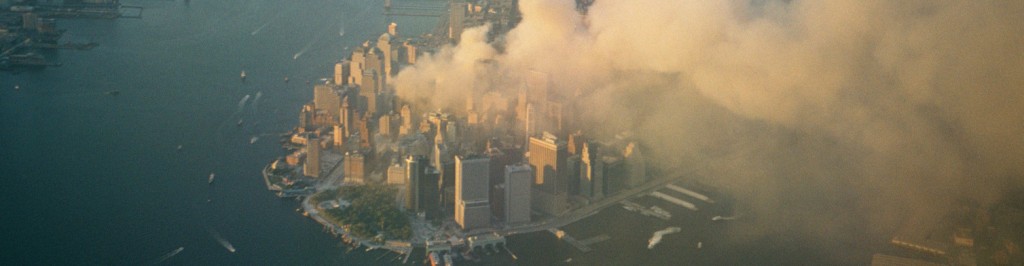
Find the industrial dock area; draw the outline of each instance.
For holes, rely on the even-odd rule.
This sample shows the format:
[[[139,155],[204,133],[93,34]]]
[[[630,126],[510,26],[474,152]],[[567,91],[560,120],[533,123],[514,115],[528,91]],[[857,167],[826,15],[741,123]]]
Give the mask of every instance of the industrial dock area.
[[[122,5],[118,0],[70,0],[64,1],[2,0],[0,4],[0,70],[15,71],[22,69],[35,69],[60,66],[62,64],[51,59],[46,55],[51,51],[60,49],[79,50],[89,50],[100,44],[93,42],[76,42],[62,41],[65,30],[58,28],[58,21],[65,19],[100,19],[141,18],[142,7]]]

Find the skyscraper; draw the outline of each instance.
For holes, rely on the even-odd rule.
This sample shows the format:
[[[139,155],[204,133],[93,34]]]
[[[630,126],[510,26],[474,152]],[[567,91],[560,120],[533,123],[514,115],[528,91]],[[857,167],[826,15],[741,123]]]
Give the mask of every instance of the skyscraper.
[[[325,111],[326,112],[333,117],[339,117],[339,115],[341,104],[341,96],[336,90],[337,87],[329,84],[319,84],[314,86],[314,105],[316,109]]]
[[[460,156],[455,158],[455,221],[464,229],[475,229],[489,226],[490,222],[489,189],[489,158],[480,156]]]
[[[303,174],[310,177],[318,178],[320,175],[320,142],[318,138],[314,136],[310,135],[307,140],[306,145],[306,149],[307,155],[306,162],[303,167]]]
[[[439,175],[436,170],[428,166],[429,160],[422,156],[410,156],[406,158],[406,202],[406,208],[411,211],[419,213],[426,213],[430,218],[435,214],[439,197],[439,193],[437,184]]]
[[[535,171],[534,176],[536,185],[540,186],[541,190],[551,193],[556,193],[565,192],[567,188],[567,180],[561,176],[566,164],[567,152],[565,145],[552,136],[548,136],[542,139],[534,137],[530,137],[530,142],[529,153],[530,151],[529,163]]]
[[[529,165],[523,164],[510,165],[505,168],[505,189],[504,200],[505,224],[510,225],[530,222],[531,204],[531,184],[533,183],[532,170]]]

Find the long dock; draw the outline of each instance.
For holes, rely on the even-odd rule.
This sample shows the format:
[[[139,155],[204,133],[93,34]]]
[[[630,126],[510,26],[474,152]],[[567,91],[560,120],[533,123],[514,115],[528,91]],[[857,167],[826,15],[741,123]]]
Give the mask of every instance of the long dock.
[[[696,205],[671,196],[657,191],[653,191],[650,195],[667,201],[681,206],[688,209],[695,211],[699,210],[696,206]]]
[[[588,246],[591,245],[601,242],[609,240],[611,237],[606,234],[602,234],[597,236],[585,239],[580,241],[583,244]]]
[[[547,230],[558,238],[566,242],[575,247],[582,252],[585,253],[592,251],[592,249],[584,243],[576,239],[570,235],[561,230],[555,228],[551,228]]]
[[[687,195],[691,197],[695,198],[708,203],[714,203],[714,201],[708,197],[704,195],[698,193],[676,185],[670,183],[666,187],[668,188]]]

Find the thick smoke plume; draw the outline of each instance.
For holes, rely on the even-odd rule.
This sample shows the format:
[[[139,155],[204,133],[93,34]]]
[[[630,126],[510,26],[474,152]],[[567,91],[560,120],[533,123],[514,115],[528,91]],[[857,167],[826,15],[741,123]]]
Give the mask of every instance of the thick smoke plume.
[[[492,90],[514,91],[530,73],[547,73],[558,93],[569,96],[579,93],[585,102],[588,128],[610,132],[631,129],[649,148],[644,153],[660,166],[681,171],[699,167],[702,181],[720,187],[748,204],[750,216],[758,218],[747,228],[737,229],[737,235],[754,237],[765,234],[794,232],[826,239],[839,236],[853,242],[888,237],[914,217],[936,218],[956,200],[966,198],[984,203],[996,201],[1005,188],[1024,185],[1024,80],[1024,1],[867,0],[815,1],[779,1],[597,0],[583,16],[571,0],[520,0],[523,21],[503,38],[500,53],[485,39],[487,27],[466,30],[460,45],[446,48],[400,73],[396,80],[399,96],[431,104],[434,108],[462,107],[464,95]]]

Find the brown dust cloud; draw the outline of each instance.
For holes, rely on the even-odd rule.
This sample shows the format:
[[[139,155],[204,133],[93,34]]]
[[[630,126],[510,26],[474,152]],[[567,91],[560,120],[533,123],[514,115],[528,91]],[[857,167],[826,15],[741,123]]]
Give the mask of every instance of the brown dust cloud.
[[[596,1],[584,16],[571,0],[520,0],[521,22],[504,36],[488,39],[489,25],[465,30],[458,45],[445,47],[403,70],[395,79],[398,96],[439,108],[459,108],[467,95],[495,91],[514,94],[532,74],[549,76],[555,93],[582,101],[581,122],[587,130],[608,135],[628,130],[645,144],[648,161],[669,171],[694,172],[698,181],[717,187],[736,198],[742,215],[753,218],[732,228],[731,237],[740,242],[771,234],[800,234],[819,241],[845,243],[856,246],[865,241],[885,240],[898,231],[941,218],[956,201],[971,200],[985,205],[999,200],[1013,188],[1024,185],[1024,15],[1024,1],[870,0],[805,1],[741,0],[711,1],[664,0]]]

